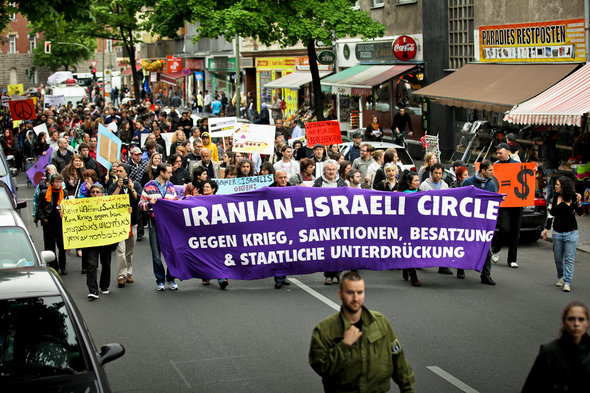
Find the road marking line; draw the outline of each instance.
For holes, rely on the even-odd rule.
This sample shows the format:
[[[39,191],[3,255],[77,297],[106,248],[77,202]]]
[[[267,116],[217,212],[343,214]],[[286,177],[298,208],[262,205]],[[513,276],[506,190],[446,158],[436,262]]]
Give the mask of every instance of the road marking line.
[[[173,367],[179,375],[184,382],[188,389],[192,389],[191,385],[189,383],[180,370],[176,365],[175,362],[170,359],[169,360]]]
[[[479,392],[458,379],[447,372],[436,366],[427,366],[426,368],[436,374],[461,390],[466,393],[479,393]]]
[[[302,289],[327,305],[337,311],[340,311],[340,305],[339,305],[334,302],[313,289],[294,278],[289,278],[289,280]]]

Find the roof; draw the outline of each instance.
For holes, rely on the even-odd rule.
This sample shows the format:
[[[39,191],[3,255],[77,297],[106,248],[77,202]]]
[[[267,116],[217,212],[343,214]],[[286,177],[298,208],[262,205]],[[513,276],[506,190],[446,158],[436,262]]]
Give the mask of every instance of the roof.
[[[575,125],[580,127],[584,115],[590,112],[590,64],[586,64],[581,68],[537,96],[513,108],[504,118],[507,122],[522,124],[551,125]]]
[[[312,75],[310,71],[295,71],[275,80],[265,84],[264,87],[273,89],[282,88],[294,90],[298,90],[302,85],[312,82]],[[331,71],[319,71],[320,79],[325,77],[331,73]]]
[[[408,71],[416,67],[415,65],[357,65],[327,77],[321,81],[322,86],[326,86],[321,90],[342,94],[363,95],[367,95],[371,94],[371,88]]]
[[[3,285],[0,285],[0,299],[22,298],[26,297],[47,296],[61,295],[61,294],[54,277],[47,268],[41,267],[36,268],[10,269],[4,270],[0,270],[0,281]]]
[[[186,76],[182,71],[181,72],[171,73],[162,73],[160,76],[160,81],[171,84],[176,85],[176,80]]]
[[[122,71],[120,75],[121,76],[127,76],[132,75],[132,69],[133,68],[129,67],[128,68]],[[136,71],[138,71],[142,69],[142,66],[140,65],[136,65]]]
[[[442,79],[412,93],[430,98],[433,102],[444,105],[497,112],[501,113],[510,110],[514,106],[536,95],[550,87],[568,75],[577,68],[578,64],[487,64],[468,64]]]

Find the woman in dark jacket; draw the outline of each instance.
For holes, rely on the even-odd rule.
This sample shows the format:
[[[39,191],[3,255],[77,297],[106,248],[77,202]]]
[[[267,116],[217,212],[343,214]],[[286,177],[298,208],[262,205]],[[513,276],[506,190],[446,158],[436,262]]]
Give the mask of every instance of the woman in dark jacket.
[[[522,393],[541,393],[560,392],[577,393],[590,392],[590,338],[587,333],[589,315],[587,307],[582,302],[575,301],[568,304],[562,312],[562,325],[560,338],[542,346],[522,389]]]
[[[191,179],[189,174],[187,170],[182,167],[182,157],[177,154],[172,154],[170,157],[170,164],[172,165],[172,169],[173,173],[170,179],[170,182],[175,185],[184,185],[189,183]]]
[[[54,260],[49,266],[56,270],[59,268],[60,275],[67,275],[66,264],[66,255],[63,240],[61,201],[68,198],[68,192],[61,187],[64,179],[60,174],[51,175],[49,186],[44,195],[40,195],[39,206],[38,204],[36,215],[37,220],[41,222],[43,228],[44,242],[44,250],[54,251],[57,244],[58,252],[57,264]]]
[[[43,155],[44,152],[49,148],[49,144],[46,143],[47,135],[45,132],[40,132],[35,142],[34,148],[34,152],[37,157]]]

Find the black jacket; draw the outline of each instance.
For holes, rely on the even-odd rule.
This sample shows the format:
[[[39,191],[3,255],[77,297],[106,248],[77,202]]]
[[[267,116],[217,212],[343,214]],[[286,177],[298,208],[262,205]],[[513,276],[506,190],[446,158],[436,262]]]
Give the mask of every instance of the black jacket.
[[[54,157],[52,158],[51,163],[56,166],[58,173],[61,173],[62,171],[72,159],[74,154],[70,150],[66,150],[66,152],[63,156],[60,151],[57,151]]]
[[[566,392],[571,393],[575,393],[590,392],[590,337],[586,334],[579,345],[575,345],[571,337],[567,333],[563,333],[563,337],[541,346],[539,353],[522,389],[522,393]]]
[[[59,209],[56,209],[57,205],[54,197],[50,203],[45,198],[45,194],[48,189],[45,188],[39,199],[39,204],[37,208],[36,217],[43,225],[57,224],[61,225],[61,218],[59,215]],[[68,198],[68,192],[64,188],[64,200]],[[48,222],[43,222],[44,218],[48,220]]]

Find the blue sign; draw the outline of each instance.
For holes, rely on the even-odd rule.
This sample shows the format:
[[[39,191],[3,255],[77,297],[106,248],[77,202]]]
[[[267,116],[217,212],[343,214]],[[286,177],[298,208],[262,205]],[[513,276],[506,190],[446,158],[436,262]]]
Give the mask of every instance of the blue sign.
[[[112,162],[120,160],[121,154],[122,141],[110,130],[103,125],[99,123],[96,156],[97,161],[108,170],[110,170]]]
[[[203,73],[201,72],[195,72],[195,79],[198,81],[202,81],[204,78]]]

